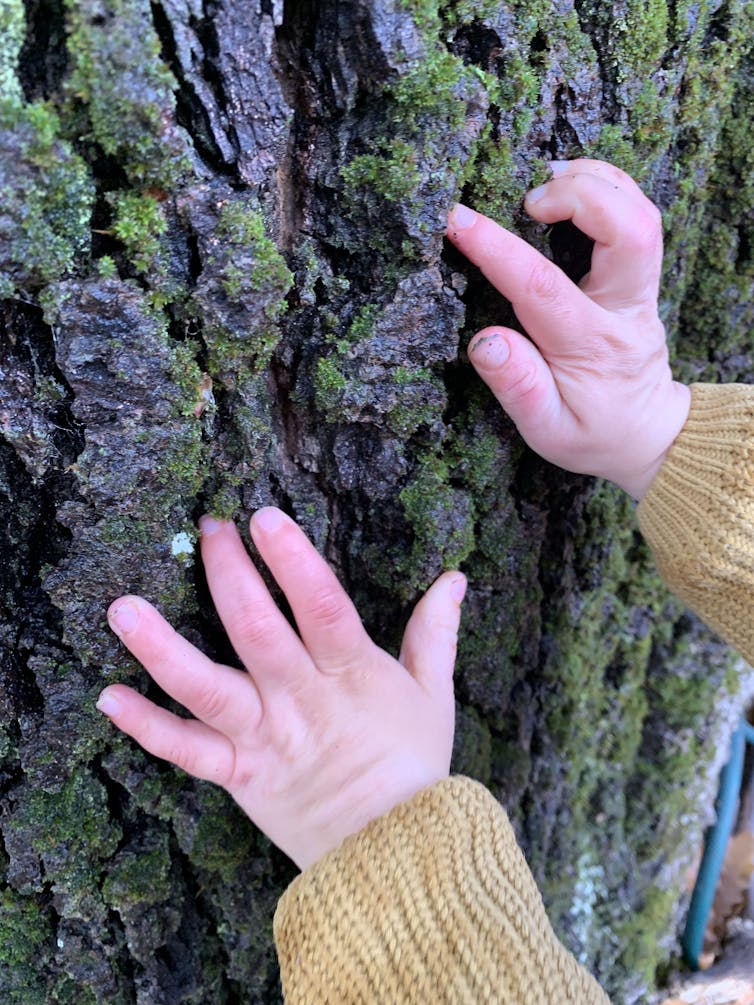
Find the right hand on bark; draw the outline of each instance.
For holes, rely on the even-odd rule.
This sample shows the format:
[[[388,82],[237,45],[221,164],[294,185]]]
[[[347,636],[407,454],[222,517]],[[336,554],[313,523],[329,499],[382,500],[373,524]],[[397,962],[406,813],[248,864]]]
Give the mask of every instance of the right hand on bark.
[[[97,706],[148,751],[227,789],[250,818],[303,869],[374,819],[448,775],[453,739],[454,705],[452,676],[465,578],[458,572],[443,573],[418,603],[408,623],[398,661],[372,642],[335,575],[297,525],[277,508],[265,508],[251,518],[251,533],[256,547],[287,598],[300,631],[299,637],[276,605],[232,524],[204,517],[201,523],[201,552],[214,603],[244,670],[215,664],[180,635],[142,597],[122,597],[109,607],[110,625],[159,686],[197,717],[185,720],[122,684],[109,685],[102,693]]]
[[[595,241],[590,271],[577,287],[561,270],[525,242],[467,206],[456,206],[449,216],[448,237],[510,302],[531,340],[511,329],[493,326],[479,332],[469,345],[469,359],[517,426],[529,446],[546,459],[567,470],[609,478],[638,499],[645,493],[689,414],[690,390],[671,378],[664,330],[656,309],[662,258],[661,214],[626,173],[604,162],[583,159],[552,164],[553,179],[528,194],[524,206],[534,219],[549,224],[568,219]]]

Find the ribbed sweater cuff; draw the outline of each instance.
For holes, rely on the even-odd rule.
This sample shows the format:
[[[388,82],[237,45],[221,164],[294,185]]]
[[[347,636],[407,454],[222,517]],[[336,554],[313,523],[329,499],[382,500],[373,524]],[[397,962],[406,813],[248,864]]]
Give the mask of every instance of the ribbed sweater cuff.
[[[372,823],[297,878],[282,897],[273,921],[286,1005],[375,1005],[382,1002],[457,1005],[505,1002],[509,1005],[604,1004],[609,1001],[596,983],[557,940],[546,917],[541,898],[503,810],[482,785],[461,777],[436,784]]]
[[[749,662],[754,662],[754,458],[754,386],[737,384],[709,385],[693,385],[689,418],[637,510],[640,527],[654,553],[659,571],[671,589],[724,638],[738,648]]]

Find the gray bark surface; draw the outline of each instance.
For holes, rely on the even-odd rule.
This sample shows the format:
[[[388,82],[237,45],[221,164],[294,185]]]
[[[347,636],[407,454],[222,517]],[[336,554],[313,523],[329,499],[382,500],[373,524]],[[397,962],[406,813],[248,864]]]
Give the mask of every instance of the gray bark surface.
[[[662,309],[682,379],[750,380],[754,305],[751,2],[407,0],[260,0],[259,4],[224,0],[0,0],[0,528],[0,1001],[81,1005],[228,1005],[280,1002],[270,918],[293,869],[223,793],[146,756],[102,719],[93,706],[104,683],[123,680],[161,697],[105,627],[106,604],[125,591],[142,593],[209,654],[232,662],[193,550],[195,518],[208,509],[245,523],[254,508],[275,502],[298,520],[336,569],[377,641],[395,650],[411,606],[440,570],[460,566],[470,578],[457,669],[458,725],[453,769],[486,782],[507,808],[559,934],[620,1004],[645,1000],[677,946],[687,864],[707,822],[727,738],[751,686],[750,673],[667,594],[636,531],[631,502],[609,486],[553,469],[528,452],[468,365],[464,347],[477,327],[513,319],[509,306],[442,240],[445,213],[460,196],[532,241],[578,279],[588,266],[589,244],[568,225],[545,230],[524,217],[521,196],[545,177],[547,159],[585,155],[612,159],[634,175],[666,213],[667,257]]]

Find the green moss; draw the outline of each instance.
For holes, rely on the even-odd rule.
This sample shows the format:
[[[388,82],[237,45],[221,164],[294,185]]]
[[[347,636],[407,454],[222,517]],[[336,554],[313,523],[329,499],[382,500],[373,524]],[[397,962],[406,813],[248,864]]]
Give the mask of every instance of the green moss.
[[[105,902],[125,914],[136,905],[141,909],[170,899],[172,890],[171,877],[171,857],[167,832],[160,831],[150,836],[147,847],[140,845],[133,849],[127,849],[117,854],[108,868],[102,891]]]
[[[367,143],[367,150],[357,154],[341,168],[347,202],[354,203],[372,194],[411,210],[415,233],[411,235],[420,241],[429,225],[420,217],[431,190],[458,178],[468,157],[460,158],[455,150],[455,136],[466,124],[469,99],[497,86],[497,80],[478,67],[466,65],[461,58],[450,52],[442,40],[443,30],[437,3],[430,0],[404,0],[404,5],[420,29],[425,45],[424,56],[381,89],[380,104],[384,125]],[[387,238],[380,245],[380,234],[374,233],[372,246],[394,258],[395,243]],[[406,257],[414,257],[417,249],[409,243],[403,246]]]
[[[476,710],[462,707],[458,710],[455,727],[452,762],[452,771],[475,779],[489,786],[491,772],[492,744],[489,726]]]
[[[167,340],[167,334],[163,329],[163,335],[166,339],[170,362],[170,372],[179,392],[178,396],[174,403],[174,414],[186,418],[196,418],[196,407],[202,399],[202,388],[206,382],[203,373],[196,359],[199,349],[198,345],[191,340],[180,342]]]
[[[239,198],[227,202],[221,207],[209,263],[226,299],[226,304],[216,297],[202,305],[205,321],[205,334],[213,370],[222,375],[258,371],[265,367],[279,339],[277,324],[287,307],[286,296],[293,283],[293,276],[273,241],[265,235],[264,219],[255,200]]]
[[[64,899],[67,913],[74,914],[80,910],[92,910],[79,906],[99,899],[98,890],[102,861],[112,855],[120,839],[120,830],[111,820],[105,788],[86,771],[77,768],[59,791],[49,792],[39,789],[30,791],[8,825],[14,829],[18,828],[31,842],[33,850],[43,860],[45,878]]]
[[[244,479],[238,474],[233,472],[226,475],[220,488],[213,492],[207,508],[208,513],[220,520],[232,520],[237,516],[240,504],[240,490]]]
[[[13,742],[6,726],[2,723],[0,723],[0,764],[15,748]]]
[[[7,163],[0,189],[3,210],[12,226],[0,254],[0,282],[8,294],[16,287],[31,288],[57,280],[72,269],[77,258],[89,249],[89,223],[93,200],[93,186],[85,164],[58,135],[60,126],[58,117],[49,105],[42,103],[19,105],[7,103],[0,106],[0,131],[5,131],[0,149],[4,147]]]
[[[646,176],[649,166],[647,162],[642,159],[641,154],[632,140],[628,138],[626,130],[621,126],[614,124],[606,124],[601,129],[600,134],[596,143],[587,147],[585,153],[590,156],[610,162],[624,170],[639,182]]]
[[[351,358],[353,348],[373,337],[376,321],[382,308],[376,304],[365,304],[352,316],[347,308],[346,316],[352,317],[344,332],[344,323],[334,314],[326,319],[333,330],[325,336],[325,343],[331,348],[328,355],[317,359],[314,368],[313,380],[316,405],[329,421],[341,421],[344,417],[345,391],[358,387],[358,378],[348,376],[355,369]]]
[[[33,794],[21,813],[31,824],[44,821],[46,826],[31,843],[36,851],[44,856],[52,845],[58,845],[68,853],[66,857],[76,858],[76,853],[88,850],[89,860],[109,856],[119,840],[117,829],[110,818],[106,791],[100,783],[82,771],[76,771],[59,791],[49,793],[38,791]]]
[[[450,484],[450,475],[447,463],[435,455],[428,455],[420,460],[411,479],[399,494],[405,516],[414,533],[414,540],[410,556],[403,564],[412,587],[428,586],[426,571],[429,559],[447,569],[459,567],[474,548],[473,509],[468,495]]]
[[[502,135],[499,139],[489,139],[482,143],[477,154],[475,171],[470,184],[470,201],[503,226],[511,229],[514,225],[514,214],[519,208],[528,187],[528,181],[521,178],[513,156],[511,138]]]
[[[223,790],[206,784],[197,791],[197,817],[185,833],[179,833],[184,852],[189,856],[194,866],[203,873],[215,873],[223,883],[232,883],[240,865],[248,860],[256,845],[256,835],[252,824]]]
[[[499,0],[446,0],[439,4],[439,13],[445,25],[451,30],[459,26],[468,24],[476,20],[483,21],[494,18],[500,14],[500,5]],[[435,2],[428,5],[434,7],[438,6]],[[406,0],[406,4],[410,4],[412,0]]]
[[[416,163],[417,151],[414,146],[398,138],[378,144],[378,153],[357,155],[341,169],[341,176],[348,187],[369,187],[389,201],[400,203],[414,196],[421,180],[421,176]]]
[[[426,58],[390,86],[388,92],[392,107],[392,123],[401,129],[418,130],[431,124],[436,128],[440,122],[443,128],[458,130],[466,123],[466,103],[462,95],[472,81],[486,80],[487,76],[477,68],[467,66],[456,56],[437,44],[428,47]],[[431,144],[431,133],[426,133],[426,138]],[[489,77],[490,84],[494,84],[494,78]],[[428,122],[429,117],[438,121]]]
[[[113,193],[111,200],[116,215],[112,226],[114,235],[122,242],[133,265],[140,272],[146,272],[151,268],[160,249],[160,238],[167,230],[167,222],[162,204],[152,195],[133,192]]]
[[[325,341],[330,344],[335,345],[339,356],[345,355],[351,347],[371,338],[374,333],[375,324],[381,312],[381,305],[368,303],[360,307],[353,318],[348,324],[344,334],[339,335],[334,332],[326,336]],[[342,331],[341,323],[335,314],[330,319],[332,328]]]
[[[48,1005],[48,994],[44,968],[50,962],[52,941],[52,933],[48,916],[40,899],[30,896],[22,896],[10,889],[0,890],[0,985],[3,991],[3,1001],[20,1005]]]
[[[665,961],[665,953],[658,949],[658,935],[664,935],[673,923],[676,910],[678,895],[675,888],[664,889],[659,886],[649,886],[643,900],[628,919],[615,930],[616,941],[625,948],[621,961],[627,973],[631,974],[633,979],[643,981],[649,986],[654,986],[658,967]]]
[[[430,400],[421,401],[421,394],[422,384],[426,387],[427,382],[415,386],[416,394],[411,404],[399,404],[390,410],[387,419],[390,429],[403,440],[407,440],[422,427],[430,426],[436,423],[440,417],[441,410],[436,403]],[[432,384],[436,389],[441,390],[439,383],[433,381]]]
[[[438,0],[399,0],[399,6],[409,14],[421,32],[425,34],[436,33],[440,27],[439,6]]]
[[[81,108],[88,123],[91,137],[105,153],[117,160],[133,183],[168,190],[190,170],[186,140],[174,124],[176,80],[160,57],[160,42],[153,28],[151,10],[147,0],[115,0],[103,6],[95,0],[65,0],[68,29],[68,49],[71,68],[66,89],[72,101]]]
[[[265,235],[263,215],[256,207],[242,200],[226,203],[219,216],[216,235],[229,247],[230,253],[246,253],[250,260],[243,270],[237,261],[229,262],[226,268],[225,280],[235,292],[228,292],[229,299],[240,299],[247,286],[251,291],[265,295],[263,311],[267,319],[272,322],[277,321],[286,309],[285,297],[293,283],[293,276],[273,242]]]
[[[754,195],[754,156],[750,140],[750,108],[754,89],[751,84],[753,59],[748,57],[732,77],[737,91],[731,99],[727,116],[723,116],[715,147],[708,142],[702,151],[705,162],[714,155],[714,167],[710,166],[705,186],[702,190],[696,177],[681,181],[683,207],[677,207],[669,228],[669,247],[685,250],[684,235],[678,233],[679,220],[690,219],[694,225],[694,248],[698,257],[687,254],[688,267],[681,288],[686,294],[682,310],[683,355],[690,358],[681,372],[684,379],[719,380],[722,372],[725,380],[747,379],[751,370],[752,348],[741,341],[741,331],[751,329],[754,318],[750,292],[754,276],[754,260],[748,250],[754,241],[754,230],[749,211]],[[726,87],[730,84],[724,79],[719,85]],[[714,354],[709,353],[709,345],[714,345]],[[705,142],[697,133],[696,142]]]
[[[103,278],[114,278],[118,276],[117,267],[112,257],[108,255],[105,255],[98,259],[97,260],[96,265],[99,275]]]
[[[52,1000],[56,1005],[100,1005],[95,992],[89,987],[83,986],[64,974],[55,984]],[[117,1005],[118,1000],[109,999],[113,1005]]]
[[[315,400],[317,407],[329,420],[336,420],[340,414],[340,407],[342,399],[342,394],[348,385],[348,380],[338,367],[337,363],[331,356],[317,360],[314,378],[315,394]]]
[[[620,78],[624,80],[641,81],[658,68],[667,49],[669,20],[667,0],[629,0],[625,16],[612,22],[612,31],[616,53],[616,66]]]
[[[402,366],[398,366],[392,372],[392,379],[401,387],[405,387],[417,381],[425,381],[432,380],[433,376],[430,370],[423,367],[417,367],[411,368]]]

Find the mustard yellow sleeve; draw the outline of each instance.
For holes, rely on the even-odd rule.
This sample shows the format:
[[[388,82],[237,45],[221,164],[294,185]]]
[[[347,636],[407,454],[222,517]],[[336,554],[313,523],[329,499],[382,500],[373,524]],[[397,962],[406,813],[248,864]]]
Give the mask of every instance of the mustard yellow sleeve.
[[[603,991],[558,941],[548,922],[541,898],[503,810],[483,785],[458,777],[439,782],[375,821],[299,876],[282,896],[273,922],[286,1005],[428,1005],[480,1005],[494,1002],[509,1005],[610,1005]]]
[[[754,386],[738,384],[708,385],[693,385],[689,417],[638,509],[639,525],[654,554],[659,571],[670,588],[713,629],[737,648],[750,663],[754,663]]]

